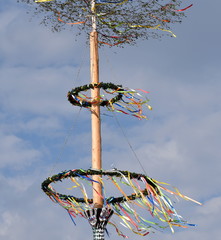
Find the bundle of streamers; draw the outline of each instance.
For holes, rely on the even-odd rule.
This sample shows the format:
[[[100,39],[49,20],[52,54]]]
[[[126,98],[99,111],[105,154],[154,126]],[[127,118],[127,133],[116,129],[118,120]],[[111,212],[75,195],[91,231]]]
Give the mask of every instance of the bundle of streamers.
[[[93,203],[93,199],[89,198],[85,185],[89,185],[91,190],[93,187],[93,182],[98,182],[93,179],[93,175],[100,175],[99,185],[101,184],[103,191],[102,198],[106,207],[113,210],[114,214],[113,221],[112,218],[109,224],[114,227],[119,235],[126,237],[120,229],[120,225],[131,230],[134,233],[144,236],[157,229],[161,230],[169,227],[173,233],[174,231],[174,227],[180,227],[185,228],[189,226],[194,226],[194,224],[187,223],[176,211],[173,205],[173,201],[167,196],[169,195],[179,197],[200,204],[200,203],[182,194],[176,189],[172,191],[165,187],[166,183],[159,182],[142,174],[135,173],[127,171],[113,170],[108,171],[98,170],[88,170],[76,169],[63,172],[46,179],[42,184],[43,191],[49,196],[52,201],[61,205],[69,214],[73,222],[75,223],[74,219],[77,215],[85,218],[85,212],[94,208]],[[70,189],[74,189],[78,188],[82,194],[82,197],[78,197],[71,195],[60,194],[52,187],[52,183],[54,183],[62,181],[68,177],[74,184]],[[119,192],[120,196],[114,196]],[[130,193],[126,192],[129,188]],[[110,194],[106,192],[110,190]]]
[[[174,23],[181,23],[185,11],[193,5],[189,4],[182,6],[182,0],[95,0],[95,5],[91,6],[92,1],[88,0],[33,0],[33,2],[29,0],[18,0],[22,2],[38,4],[37,5],[35,13],[40,13],[44,12],[44,16],[42,22],[46,25],[51,22],[53,30],[58,31],[64,28],[68,25],[74,26],[78,26],[79,34],[83,31],[90,32],[92,24],[91,21],[91,15],[96,17],[97,32],[99,33],[100,44],[105,44],[111,46],[122,45],[125,43],[133,44],[139,38],[147,39],[150,38],[157,38],[165,33],[173,37],[177,37],[171,30],[170,25]]]
[[[140,119],[147,118],[143,112],[143,106],[147,107],[150,111],[153,108],[148,104],[149,100],[145,97],[140,94],[142,93],[148,93],[147,91],[140,89],[131,89],[123,87],[120,85],[116,85],[112,83],[102,83],[102,82],[98,84],[90,84],[75,88],[68,92],[68,99],[70,103],[76,106],[84,107],[90,109],[91,109],[92,104],[98,104],[101,106],[105,107],[110,111],[114,111],[119,112],[136,117]],[[89,89],[93,89],[95,88],[99,88],[103,90],[103,94],[100,95],[98,99],[93,99],[82,92],[88,91]],[[113,95],[108,101],[104,94]]]

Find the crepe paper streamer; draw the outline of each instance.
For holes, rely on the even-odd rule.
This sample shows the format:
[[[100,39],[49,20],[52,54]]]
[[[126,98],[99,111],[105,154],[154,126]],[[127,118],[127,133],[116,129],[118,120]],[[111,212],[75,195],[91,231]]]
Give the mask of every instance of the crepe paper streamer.
[[[129,41],[129,39],[128,39],[127,38],[131,36],[110,36],[102,34],[103,37],[116,39],[120,39],[124,38],[125,40],[125,37],[127,41],[128,40]]]
[[[178,37],[170,30],[159,28],[158,29],[162,31],[169,32],[174,38]]]
[[[117,42],[113,44],[111,44],[107,42],[101,41],[97,41],[101,44],[103,44],[113,47],[111,46],[116,46],[123,43],[128,41],[129,43],[130,39],[128,38],[132,36],[120,36],[122,35],[118,36],[110,36],[103,34],[101,34],[102,36],[108,39],[109,38],[113,39]],[[120,40],[123,39],[125,40]]]
[[[154,15],[150,14],[150,16],[164,22],[168,22],[166,23],[172,22],[170,20],[166,19],[161,19]]]
[[[161,25],[159,24],[155,26],[155,27],[147,25],[130,25],[131,28],[146,28],[155,29],[163,31],[168,32],[174,37],[176,38],[176,36],[171,30],[160,28]]]
[[[103,44],[113,47],[111,46],[116,46],[125,42],[129,40],[125,40],[123,41],[118,41],[117,43],[111,44],[107,42],[99,41],[97,41],[101,44]]]
[[[64,21],[60,18],[60,14],[58,11],[58,19],[57,17],[58,21],[59,21],[66,24],[72,25],[85,23],[86,21],[75,22],[73,23],[68,23]]]
[[[122,236],[124,238],[128,238],[128,236],[124,235],[118,228],[114,223],[110,222],[108,224],[112,225],[115,229],[119,236]]]
[[[178,11],[184,11],[188,9],[194,5],[192,4],[187,7],[183,9],[175,10]]]
[[[122,4],[128,1],[133,1],[131,0],[123,0],[115,1],[101,0],[96,0],[96,5],[107,4]]]
[[[111,221],[109,224],[114,227],[119,235],[125,238],[127,237],[120,229],[120,225],[130,230],[134,233],[139,235],[144,236],[155,230],[160,230],[169,227],[173,233],[175,227],[187,228],[189,226],[195,226],[194,224],[185,222],[175,209],[172,203],[173,201],[169,199],[168,194],[175,195],[184,199],[187,200],[193,201],[199,204],[200,203],[182,194],[176,189],[172,191],[161,185],[167,185],[169,184],[159,182],[143,174],[126,171],[116,170],[116,169],[107,171],[101,170],[91,170],[75,169],[73,170],[65,171],[46,179],[42,184],[42,189],[49,197],[52,201],[62,206],[68,213],[75,225],[74,219],[78,216],[89,219],[88,220],[94,230],[95,229],[100,227],[106,230],[106,225],[113,214],[114,218],[118,219],[118,224]],[[93,175],[97,175],[100,176],[102,186],[105,190],[106,185],[106,181],[111,181],[122,196],[111,196],[107,198],[103,196],[104,202],[104,208],[97,208],[93,206],[93,199],[87,197],[86,189],[80,181],[85,181],[91,184]],[[80,189],[84,198],[71,195],[67,195],[56,192],[52,186],[53,183],[60,182],[68,178],[76,184]],[[123,185],[130,187],[133,193],[128,196],[123,189]],[[146,212],[150,213],[151,218],[147,217]]]
[[[76,224],[74,220],[73,215],[67,210],[68,213],[71,219],[75,226],[76,226]]]
[[[147,91],[139,89],[136,90],[123,87],[120,85],[116,85],[112,83],[105,83],[101,82],[98,84],[90,84],[77,87],[68,92],[67,96],[70,103],[75,106],[78,106],[90,109],[93,104],[97,104],[103,107],[105,107],[110,111],[114,111],[123,113],[127,115],[131,115],[140,119],[148,119],[143,113],[143,106],[146,106],[150,111],[153,108],[148,104],[149,100],[145,97],[144,97],[138,92],[141,91],[145,93],[149,93]],[[107,99],[101,94],[97,99],[93,99],[85,94],[80,93],[95,88],[99,88],[108,94],[116,95],[113,98]]]
[[[127,25],[129,27],[128,29],[124,31],[118,31],[120,30],[116,31],[120,33],[121,34],[125,34],[128,30],[129,32],[129,28],[149,28],[149,29],[165,31],[165,32],[169,32],[172,36],[176,38],[176,35],[170,30],[162,28],[160,28],[161,25],[159,24],[155,26],[147,25],[139,25],[141,24],[133,25],[129,24],[125,22],[121,22],[117,24],[114,24],[114,22],[109,22],[101,21],[101,23],[107,25],[111,28],[116,29],[116,27],[120,27],[122,25]],[[112,46],[119,45],[117,44],[124,43],[122,42],[124,41],[120,42],[116,44],[109,44],[104,42],[100,42],[107,45]],[[171,22],[168,20],[162,20],[160,21]],[[121,36],[124,37],[125,39],[125,36]],[[127,37],[128,39],[128,36]]]
[[[102,24],[106,25],[111,28],[114,29],[116,29],[116,27],[119,27],[123,25],[126,25],[125,22],[121,22],[113,21],[110,22],[102,21],[101,18],[99,19]],[[117,30],[115,31],[123,33],[122,31],[117,31]]]
[[[44,2],[55,1],[53,0],[38,0],[34,1],[37,3],[40,2]]]
[[[177,12],[181,12],[186,10],[192,7],[194,5],[192,4],[182,9],[178,9],[177,11],[177,9],[173,9],[169,8],[169,10],[171,10]],[[175,6],[175,4],[170,3],[172,4],[167,4],[163,7],[161,8],[164,9],[168,9],[168,5],[169,6]]]
[[[121,5],[129,1],[131,2],[133,0],[125,0],[115,1],[111,2],[113,1],[101,0],[97,0],[96,3],[96,5],[100,6],[98,5],[110,4]]]

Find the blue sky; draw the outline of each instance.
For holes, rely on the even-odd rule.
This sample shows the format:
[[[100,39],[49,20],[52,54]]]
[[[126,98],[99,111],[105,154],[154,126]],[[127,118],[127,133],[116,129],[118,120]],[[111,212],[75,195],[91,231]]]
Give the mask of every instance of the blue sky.
[[[37,18],[30,20],[30,15],[26,14],[26,7],[11,0],[1,1],[0,8],[0,81],[1,85],[0,98],[0,179],[1,198],[0,203],[0,239],[16,240],[59,239],[86,239],[91,234],[89,224],[82,219],[76,219],[77,226],[75,227],[64,210],[49,200],[40,189],[41,182],[46,178],[63,170],[77,168],[90,168],[90,117],[88,111],[72,107],[66,99],[66,93],[74,87],[86,84],[90,81],[89,64],[89,48],[86,44],[83,36],[76,41],[73,32],[69,31],[54,33],[39,23]],[[193,7],[186,12],[188,17],[180,24],[174,26],[173,30],[178,38],[164,37],[160,40],[139,41],[136,46],[122,49],[105,47],[100,50],[100,81],[111,82],[133,88],[140,88],[150,91],[149,96],[154,111],[148,112],[149,121],[139,121],[123,115],[117,115],[120,122],[132,146],[148,175],[158,180],[168,182],[177,187],[185,194],[203,203],[203,207],[181,201],[176,205],[183,217],[199,226],[182,231],[178,230],[175,234],[157,232],[146,237],[155,240],[182,240],[186,239],[219,240],[221,233],[219,221],[221,209],[220,171],[221,167],[220,159],[221,103],[220,60],[221,53],[220,46],[221,34],[218,17],[220,13],[221,4],[219,0],[209,1],[197,1],[193,0],[184,5],[193,3]],[[142,171],[127,143],[121,131],[112,117],[102,116],[103,140],[103,168],[108,169],[114,167],[124,170]],[[110,239],[120,239],[110,227]],[[131,234],[130,239],[141,239],[141,237]]]

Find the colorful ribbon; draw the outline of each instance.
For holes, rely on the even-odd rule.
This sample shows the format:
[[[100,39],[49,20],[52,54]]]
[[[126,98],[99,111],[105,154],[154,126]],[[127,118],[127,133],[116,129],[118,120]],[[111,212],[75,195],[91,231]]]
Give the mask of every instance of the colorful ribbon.
[[[38,0],[34,1],[37,3],[40,2],[44,2],[55,1],[53,0]]]
[[[139,235],[144,236],[156,229],[162,229],[169,227],[173,233],[174,231],[174,227],[179,227],[186,228],[189,226],[196,226],[193,224],[185,222],[175,209],[172,202],[167,195],[169,192],[172,196],[176,195],[186,200],[190,200],[200,204],[200,203],[182,194],[176,189],[172,191],[162,186],[169,184],[159,182],[144,175],[129,172],[127,171],[114,170],[110,171],[101,171],[96,173],[102,176],[102,180],[98,182],[102,183],[102,187],[105,189],[106,181],[111,181],[123,197],[113,197],[105,198],[103,195],[104,203],[108,208],[113,208],[115,217],[121,225],[110,222],[120,236],[126,237],[120,229],[120,225]],[[56,202],[66,209],[75,225],[74,219],[78,216],[85,217],[84,211],[93,209],[93,202],[88,197],[85,186],[81,182],[82,180],[88,182],[90,186],[94,180],[90,175],[90,173],[96,174],[93,170],[88,171],[82,170],[71,170],[54,176],[47,180],[48,187],[43,187],[44,190],[53,202]],[[68,195],[68,196],[57,193],[49,183],[57,182],[69,177],[75,183],[74,190],[76,186],[80,188],[83,198],[78,198]],[[134,193],[131,195],[127,195],[123,189],[123,185],[129,186]],[[146,217],[145,211],[150,212],[151,218]]]

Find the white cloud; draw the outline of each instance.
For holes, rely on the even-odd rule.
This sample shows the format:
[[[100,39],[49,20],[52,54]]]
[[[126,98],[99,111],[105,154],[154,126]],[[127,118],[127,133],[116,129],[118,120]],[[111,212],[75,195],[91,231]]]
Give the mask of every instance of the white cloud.
[[[205,202],[204,207],[202,208],[198,208],[198,212],[201,216],[199,217],[203,217],[201,219],[205,218],[207,221],[209,216],[210,220],[214,222],[215,218],[214,217],[219,215],[221,210],[221,197],[219,196],[217,197],[212,198]]]
[[[0,148],[1,156],[0,167],[2,168],[10,166],[13,169],[17,169],[24,168],[24,166],[29,166],[41,156],[40,152],[37,150],[31,147],[29,143],[16,136],[12,135],[2,135],[1,133],[0,138],[0,143],[1,141]]]
[[[0,69],[2,78],[1,82],[2,91],[0,96],[3,107],[8,109],[6,111],[11,111],[17,114],[23,112],[37,114],[50,115],[51,113],[62,114],[69,110],[69,113],[73,108],[67,100],[66,96],[68,91],[73,87],[71,83],[72,79],[70,79],[73,69],[67,67],[61,68],[56,70],[51,68],[37,69],[19,67],[15,68],[5,68],[1,70]],[[75,111],[76,109],[72,110]]]
[[[51,65],[69,65],[71,61],[72,64],[76,63],[71,50],[80,55],[78,46],[82,43],[80,39],[77,46],[74,35],[71,31],[65,31],[61,33],[52,33],[49,28],[44,27],[37,22],[37,18],[33,18],[30,22],[30,15],[26,14],[26,9],[12,7],[11,9],[6,9],[1,16],[0,33],[1,40],[1,44],[0,49],[2,57],[4,57],[4,64],[9,65],[27,66],[31,67],[34,66],[41,67],[45,66],[49,61]]]
[[[16,238],[18,239],[22,237],[24,235],[25,225],[27,225],[27,219],[22,218],[22,217],[15,213],[13,213],[9,211],[4,211],[1,217],[0,236],[2,239],[6,238],[11,240]],[[10,236],[9,237],[8,233],[11,232]]]

